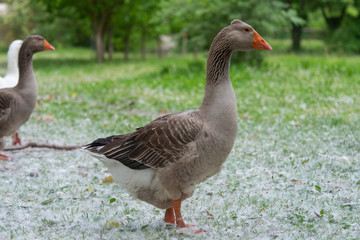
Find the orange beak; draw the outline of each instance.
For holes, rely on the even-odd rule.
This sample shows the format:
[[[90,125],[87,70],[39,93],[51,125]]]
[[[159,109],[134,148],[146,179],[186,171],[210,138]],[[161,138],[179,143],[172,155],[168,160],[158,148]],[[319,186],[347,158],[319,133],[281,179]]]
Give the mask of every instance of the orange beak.
[[[47,40],[44,40],[44,50],[55,50],[55,49],[52,45],[47,42]]]
[[[257,33],[254,29],[254,40],[252,44],[252,46],[254,49],[261,50],[266,50],[271,51],[272,49],[272,47]]]

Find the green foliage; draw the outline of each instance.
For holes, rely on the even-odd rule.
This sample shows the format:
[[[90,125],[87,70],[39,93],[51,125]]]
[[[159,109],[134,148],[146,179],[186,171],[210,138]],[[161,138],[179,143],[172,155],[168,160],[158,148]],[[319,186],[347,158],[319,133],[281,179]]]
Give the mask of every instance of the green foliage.
[[[174,112],[197,108],[201,103],[205,78],[206,54],[197,59],[174,57],[156,61],[153,56],[148,62],[133,61],[126,64],[118,61],[97,66],[90,58],[91,54],[88,51],[71,49],[57,51],[40,55],[33,61],[38,76],[40,97],[36,115],[42,116],[49,113],[54,114],[55,119],[67,119],[72,122],[74,118],[90,118],[94,120],[99,120],[99,124],[109,122],[109,127],[98,126],[105,130],[120,131],[123,125],[117,125],[117,121],[132,120],[128,128],[136,127],[152,118],[152,114],[156,114],[165,109],[170,112]],[[316,122],[325,122],[333,126],[341,125],[357,119],[358,106],[352,103],[359,101],[357,91],[360,86],[360,72],[358,66],[359,57],[336,57],[332,56],[322,57],[318,56],[276,55],[265,52],[267,58],[260,67],[248,65],[243,62],[232,61],[230,76],[239,102],[238,111],[242,119],[257,123],[282,121],[310,125]],[[124,114],[129,111],[145,114]],[[56,57],[53,61],[46,57]],[[111,119],[117,119],[114,123]]]
[[[245,1],[224,1],[220,0],[210,1],[173,0],[166,3],[164,7],[165,14],[168,18],[171,30],[175,33],[182,45],[187,40],[187,48],[195,52],[206,50],[210,47],[211,41],[208,39],[213,39],[220,29],[230,24],[233,19],[240,19],[252,25],[260,35],[266,38],[269,34],[280,31],[280,29],[289,27],[291,22],[299,22],[302,20],[296,16],[296,12],[291,10],[285,11],[287,4],[280,1],[255,0]],[[246,61],[252,64],[259,65],[262,63],[262,54],[256,53],[239,54],[234,57],[234,61]],[[185,33],[187,39],[183,39]]]
[[[230,0],[203,0],[199,1],[185,0],[105,0],[86,1],[56,0],[52,1],[40,0],[13,0],[8,1],[10,8],[9,14],[0,18],[0,32],[3,33],[0,46],[4,50],[14,38],[24,38],[31,34],[41,34],[56,46],[79,46],[95,48],[94,27],[99,20],[103,17],[106,23],[102,33],[109,33],[107,40],[112,39],[115,51],[123,51],[125,47],[124,39],[129,38],[130,48],[133,52],[139,50],[146,41],[153,51],[157,46],[157,40],[159,36],[165,34],[174,36],[183,48],[178,47],[178,51],[185,49],[189,52],[198,53],[208,49],[213,38],[221,28],[228,25],[235,18],[246,21],[251,25],[266,39],[270,36],[279,38],[283,36],[287,38],[291,36],[291,27],[300,25],[315,28],[320,32],[316,35],[311,32],[306,36],[324,39],[327,43],[327,51],[359,53],[360,49],[359,42],[359,15],[360,7],[359,0],[323,0],[319,1],[253,0],[242,1]],[[261,53],[253,52],[249,54],[239,54],[234,56],[234,61],[247,61],[255,65],[260,65],[263,61]],[[340,28],[328,31],[328,36],[323,33],[329,24],[328,18],[335,18],[341,15],[343,7],[346,7],[344,18]],[[102,47],[107,49],[109,42]]]
[[[232,62],[235,63],[245,64],[247,65],[260,67],[263,62],[265,53],[261,51],[250,51],[248,52],[237,52],[232,55]]]
[[[49,12],[55,14],[59,14],[65,16],[72,17],[71,12],[63,11],[62,10],[76,9],[77,13],[86,18],[90,17],[97,17],[104,13],[111,14],[111,12],[115,10],[117,6],[121,5],[125,1],[121,0],[101,0],[83,1],[61,0],[55,0],[51,1],[43,0],[30,0],[36,2],[40,2],[45,4]]]
[[[46,10],[46,6],[42,1],[32,0],[12,0],[9,5],[10,10],[8,15],[4,15],[1,19],[3,23],[2,27],[6,33],[5,39],[0,39],[9,42],[15,39],[23,39],[32,34],[38,34],[42,35],[54,45],[58,46],[77,46],[81,45],[86,46],[90,46],[91,27],[88,19],[80,17],[78,13],[72,9],[67,9],[64,15],[65,11],[56,10],[48,12]]]
[[[346,27],[338,29],[331,37],[326,40],[330,47],[333,52],[341,52],[354,53],[359,54],[360,52],[360,27],[359,29],[360,21],[360,17],[355,18],[347,17],[342,25],[346,26]]]
[[[353,5],[349,5],[347,9],[347,13],[341,26],[341,27],[332,32],[332,33],[326,40],[330,47],[332,51],[337,52],[360,53],[360,27],[359,29],[360,21],[360,1],[356,1]]]
[[[200,50],[207,49],[211,43],[207,39],[212,39],[222,27],[229,25],[233,19],[240,19],[252,25],[259,33],[263,34],[271,33],[277,31],[282,27],[289,26],[289,19],[296,21],[296,17],[293,11],[284,11],[285,4],[280,1],[269,1],[263,0],[257,1],[253,0],[249,1],[224,1],[220,0],[210,1],[191,1],[173,0],[165,3],[164,10],[172,29],[175,33],[180,32],[182,33],[187,32],[189,35],[189,40],[190,48],[197,48]]]
[[[146,39],[148,42],[152,40],[156,40],[159,34],[163,32],[164,25],[160,14],[161,9],[160,5],[162,1],[131,0],[133,1],[125,1],[125,3],[117,12],[113,17],[111,23],[114,29],[114,45],[115,49],[123,51],[125,47],[124,43],[124,39],[129,35],[131,39],[131,49],[135,51],[140,48],[140,42],[142,30],[146,32]]]
[[[30,0],[26,0],[22,1],[18,0],[14,0],[9,3],[9,11],[7,15],[3,15],[0,17],[1,23],[1,29],[6,35],[1,37],[10,42],[17,38],[22,38],[22,39],[31,34],[39,27],[41,19],[43,19],[43,15],[44,9],[42,5],[38,4],[32,4]]]

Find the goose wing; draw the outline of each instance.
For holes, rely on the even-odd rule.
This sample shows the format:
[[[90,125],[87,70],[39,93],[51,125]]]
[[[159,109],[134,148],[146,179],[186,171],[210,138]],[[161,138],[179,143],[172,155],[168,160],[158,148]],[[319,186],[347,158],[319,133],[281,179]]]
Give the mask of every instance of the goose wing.
[[[157,168],[162,168],[177,161],[189,151],[191,143],[195,141],[196,137],[202,128],[203,124],[197,111],[188,111],[175,114],[166,115],[156,119],[143,127],[139,128],[134,132],[122,135],[111,136],[107,138],[101,138],[96,140],[92,143],[88,144],[84,149],[104,155],[108,158],[119,161],[128,167],[134,169]]]
[[[0,126],[4,124],[8,120],[10,116],[11,110],[14,106],[15,98],[15,96],[13,92],[8,90],[9,89],[3,89],[1,90],[0,91]]]

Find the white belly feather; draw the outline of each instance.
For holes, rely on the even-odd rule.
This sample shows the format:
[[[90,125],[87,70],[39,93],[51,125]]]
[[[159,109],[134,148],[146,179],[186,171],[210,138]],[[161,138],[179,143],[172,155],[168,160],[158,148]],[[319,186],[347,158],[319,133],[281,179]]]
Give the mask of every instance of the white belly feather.
[[[150,193],[154,193],[154,196],[151,196],[161,201],[166,201],[170,199],[169,195],[162,185],[160,183],[155,170],[151,168],[139,170],[136,170],[129,168],[120,162],[106,157],[104,155],[93,153],[95,152],[86,151],[93,156],[101,161],[109,170],[113,177],[114,181],[124,188],[132,195],[138,198],[140,194],[142,194],[145,192]]]

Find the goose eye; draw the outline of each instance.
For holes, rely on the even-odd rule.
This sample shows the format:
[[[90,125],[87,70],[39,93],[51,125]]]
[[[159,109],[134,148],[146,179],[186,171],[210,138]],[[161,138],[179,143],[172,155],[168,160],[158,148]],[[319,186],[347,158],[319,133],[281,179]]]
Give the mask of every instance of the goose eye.
[[[250,28],[245,28],[244,31],[246,32],[250,32]]]

